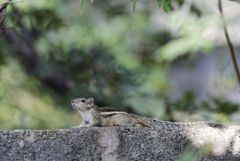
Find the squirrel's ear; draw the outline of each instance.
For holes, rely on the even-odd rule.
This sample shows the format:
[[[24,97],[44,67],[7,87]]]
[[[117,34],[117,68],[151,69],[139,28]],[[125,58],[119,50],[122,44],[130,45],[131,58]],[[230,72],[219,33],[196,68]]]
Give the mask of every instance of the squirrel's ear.
[[[94,105],[94,99],[95,98],[91,97],[89,98],[88,99],[88,104],[90,105]]]

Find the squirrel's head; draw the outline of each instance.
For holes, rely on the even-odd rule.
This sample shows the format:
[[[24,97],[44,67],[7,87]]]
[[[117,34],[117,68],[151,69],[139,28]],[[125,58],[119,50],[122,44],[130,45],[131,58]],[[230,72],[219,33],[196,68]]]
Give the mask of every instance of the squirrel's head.
[[[76,98],[71,101],[71,103],[74,109],[78,110],[79,111],[87,111],[93,108],[94,106],[94,98],[92,97],[88,98]]]

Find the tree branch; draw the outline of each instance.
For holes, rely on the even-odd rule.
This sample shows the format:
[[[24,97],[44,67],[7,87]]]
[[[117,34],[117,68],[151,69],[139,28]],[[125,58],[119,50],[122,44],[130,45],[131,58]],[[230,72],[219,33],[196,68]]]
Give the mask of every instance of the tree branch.
[[[36,49],[34,45],[34,38],[32,34],[22,21],[21,18],[23,17],[16,7],[13,6],[12,16],[17,20],[16,24],[20,29],[19,31],[8,27],[3,25],[4,28],[3,37],[6,41],[9,46],[15,53],[20,61],[20,62],[24,68],[27,72],[35,77],[55,91],[62,94],[66,94],[73,86],[73,80],[70,78],[65,74],[60,71],[55,71],[50,75],[43,75],[37,70],[42,67],[40,66],[43,64],[44,60],[40,55]]]
[[[6,9],[9,3],[9,1],[8,1],[6,2],[5,2],[1,4],[0,5],[0,34],[3,30],[2,28],[3,24],[6,14]]]
[[[220,14],[223,27],[225,36],[229,50],[232,60],[233,64],[235,70],[239,85],[240,87],[240,74],[237,61],[235,51],[233,45],[231,41],[228,33],[227,28],[224,17],[224,15],[222,7],[222,1],[220,0],[218,0],[218,7]]]

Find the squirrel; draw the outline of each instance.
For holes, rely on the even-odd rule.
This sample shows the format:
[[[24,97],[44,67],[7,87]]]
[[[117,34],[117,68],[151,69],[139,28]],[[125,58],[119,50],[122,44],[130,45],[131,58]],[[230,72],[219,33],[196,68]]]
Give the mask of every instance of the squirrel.
[[[132,115],[126,112],[117,111],[111,108],[105,108],[107,107],[102,108],[97,106],[94,102],[94,97],[89,97],[91,98],[77,98],[72,100],[71,103],[74,109],[75,109],[79,112],[82,117],[82,123],[78,126],[76,127],[90,127],[97,126],[102,127],[117,126],[124,125],[138,127],[153,127],[141,119],[136,116],[138,115]]]

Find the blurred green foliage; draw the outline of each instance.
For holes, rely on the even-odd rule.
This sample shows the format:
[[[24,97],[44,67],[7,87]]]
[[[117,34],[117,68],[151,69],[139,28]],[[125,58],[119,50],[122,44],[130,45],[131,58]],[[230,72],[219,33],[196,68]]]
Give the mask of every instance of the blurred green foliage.
[[[178,159],[176,160],[179,161],[198,161],[203,159],[199,156],[207,156],[211,155],[212,148],[213,148],[212,144],[205,144],[200,148],[198,150],[192,147],[188,147],[186,151],[185,149],[185,152],[181,154],[180,155]]]
[[[158,4],[163,7],[163,9],[167,12],[172,11],[173,7],[172,6],[172,1],[170,0],[157,0]]]
[[[99,106],[111,106],[142,115],[165,119],[174,118],[174,112],[183,111],[187,114],[204,109],[196,102],[194,93],[188,93],[182,99],[175,102],[168,103],[169,93],[171,89],[169,73],[172,63],[183,55],[192,54],[202,50],[209,51],[213,44],[202,37],[200,33],[202,29],[212,21],[208,16],[184,18],[178,11],[169,12],[169,29],[159,31],[150,26],[150,8],[137,9],[139,1],[133,1],[133,10],[130,3],[120,2],[113,2],[109,0],[95,1],[94,2],[75,0],[70,1],[58,0],[32,0],[16,4],[18,10],[22,16],[16,17],[12,8],[7,9],[9,14],[5,24],[21,33],[29,32],[32,38],[33,46],[38,52],[38,60],[33,73],[28,71],[22,62],[20,54],[13,50],[6,39],[0,36],[0,95],[1,101],[0,128],[64,128],[78,124],[80,119],[76,112],[70,107],[70,99],[77,97],[86,97],[93,96]],[[215,100],[214,104],[219,107],[211,111],[220,113],[226,116],[235,111],[236,107],[231,104]],[[59,90],[59,86],[41,79],[56,75],[55,79],[70,84],[69,89]],[[169,0],[157,1],[167,11],[171,11],[171,4]],[[25,26],[26,31],[22,32],[19,20]],[[208,104],[204,110],[210,110],[212,105]],[[232,107],[225,111],[225,106]],[[64,74],[67,79],[61,79]],[[60,72],[61,76],[57,77]]]
[[[198,161],[197,157],[195,152],[191,151],[188,151],[186,152],[179,157],[177,161]]]
[[[60,108],[57,108],[57,104],[54,102],[46,91],[42,91],[42,85],[35,79],[31,77],[26,75],[21,68],[16,60],[12,59],[8,59],[5,65],[1,66],[0,73],[0,105],[1,109],[0,118],[1,127],[8,128],[44,128],[48,127],[51,128],[69,126],[72,119],[68,116],[67,112]]]

